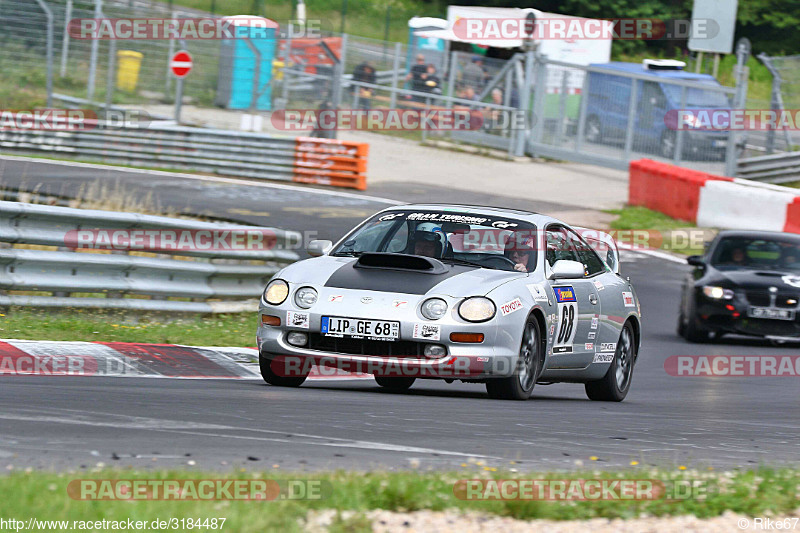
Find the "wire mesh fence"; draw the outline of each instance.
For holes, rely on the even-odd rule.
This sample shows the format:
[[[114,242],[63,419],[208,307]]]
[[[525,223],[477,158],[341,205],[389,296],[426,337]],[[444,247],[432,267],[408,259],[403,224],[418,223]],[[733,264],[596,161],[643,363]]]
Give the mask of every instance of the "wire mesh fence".
[[[729,167],[729,154],[742,155],[745,146],[755,152],[792,147],[790,136],[760,132],[734,137],[723,131],[687,131],[666,121],[675,111],[688,108],[731,108],[736,90],[686,75],[682,79],[659,76],[636,64],[634,69],[605,72],[601,68],[553,61],[532,52],[515,54],[506,60],[468,52],[410,46],[321,30],[311,35],[282,20],[276,33],[263,39],[191,39],[165,38],[117,39],[77,38],[70,29],[71,19],[117,19],[158,18],[184,21],[199,17],[216,18],[212,14],[141,0],[42,0],[52,10],[56,93],[73,98],[73,103],[111,104],[149,110],[175,103],[177,81],[170,72],[170,59],[177,50],[187,50],[193,58],[193,70],[183,83],[183,103],[206,109],[220,108],[264,115],[269,126],[269,113],[275,110],[361,109],[433,111],[459,109],[482,115],[480,124],[468,130],[389,131],[412,138],[441,138],[501,149],[518,156],[525,153],[624,168],[631,159],[650,156],[718,173]],[[41,106],[29,98],[25,88],[41,88],[46,72],[47,15],[36,0],[0,0],[0,108],[12,108],[15,101]],[[800,107],[800,56],[771,59],[779,75],[784,107]],[[762,107],[776,103],[747,102]]]

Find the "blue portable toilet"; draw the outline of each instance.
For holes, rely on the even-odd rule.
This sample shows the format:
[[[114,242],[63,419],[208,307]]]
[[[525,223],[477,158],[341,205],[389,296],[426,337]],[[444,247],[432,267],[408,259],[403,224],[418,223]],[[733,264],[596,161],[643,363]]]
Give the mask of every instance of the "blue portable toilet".
[[[258,85],[259,94],[256,101],[255,110],[271,110],[271,87],[272,67],[277,45],[279,25],[274,21],[261,17],[242,15],[222,18],[230,23],[229,30],[234,37],[222,40],[219,67],[218,88],[215,103],[219,106],[230,109],[250,109],[252,104],[256,66],[256,55],[247,40],[257,49],[260,55],[260,67]]]

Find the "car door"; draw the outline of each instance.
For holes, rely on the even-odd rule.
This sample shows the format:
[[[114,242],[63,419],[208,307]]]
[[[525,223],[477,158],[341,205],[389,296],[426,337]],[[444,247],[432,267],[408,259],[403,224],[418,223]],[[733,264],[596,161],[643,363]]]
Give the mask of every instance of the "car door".
[[[553,334],[553,345],[549,368],[583,368],[592,362],[595,352],[595,339],[598,331],[601,306],[597,288],[591,278],[585,277],[580,279],[548,280],[555,298],[556,312],[555,330]],[[552,268],[556,261],[564,260],[583,262],[579,253],[581,240],[575,234],[563,226],[553,225],[546,229],[547,248],[546,257],[547,269]]]

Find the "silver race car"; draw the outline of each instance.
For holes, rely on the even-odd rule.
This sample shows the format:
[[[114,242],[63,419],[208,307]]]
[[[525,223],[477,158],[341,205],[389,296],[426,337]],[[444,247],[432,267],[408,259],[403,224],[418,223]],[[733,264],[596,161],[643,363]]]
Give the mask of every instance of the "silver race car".
[[[526,400],[537,383],[582,382],[591,400],[622,401],[629,391],[641,340],[640,304],[631,283],[619,274],[619,252],[613,239],[605,233],[571,227],[551,217],[512,209],[429,204],[393,207],[368,218],[337,243],[312,240],[307,249],[312,258],[292,264],[277,273],[265,289],[260,306],[257,336],[262,377],[273,386],[300,386],[310,372],[351,372],[374,375],[379,385],[398,391],[408,389],[418,377],[484,383],[491,398]]]

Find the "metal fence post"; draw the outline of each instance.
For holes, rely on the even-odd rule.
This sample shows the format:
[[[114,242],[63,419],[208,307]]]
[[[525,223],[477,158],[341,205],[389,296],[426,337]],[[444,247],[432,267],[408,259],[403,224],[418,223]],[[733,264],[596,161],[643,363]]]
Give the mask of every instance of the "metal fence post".
[[[625,144],[624,145],[624,157],[625,161],[630,161],[633,141],[636,115],[637,109],[636,104],[638,97],[638,88],[639,84],[637,79],[631,79],[632,86],[629,101],[629,111],[627,119]],[[588,98],[588,95],[584,95],[583,98]],[[587,79],[589,75],[587,71],[586,75]]]
[[[395,45],[395,53],[393,62],[392,83],[392,89],[390,93],[390,108],[392,109],[396,108],[397,90],[399,79],[399,74],[401,55],[401,45],[398,41]]]
[[[90,103],[94,97],[96,81],[96,72],[98,57],[99,42],[98,39],[92,39],[91,46],[90,63],[87,86],[87,99]],[[102,0],[94,0],[94,15],[96,19],[102,18]]]
[[[73,0],[67,0],[64,22],[64,28],[62,44],[62,48],[60,72],[60,76],[62,77],[66,76],[68,56],[70,42],[69,29],[69,22],[72,18]]]
[[[454,94],[455,88],[455,84],[456,70],[455,66],[458,64],[457,59],[458,51],[451,51],[450,54],[449,65],[450,67],[448,79],[448,92],[447,96],[452,99]],[[446,108],[450,110],[453,106],[453,102],[449,99],[446,103]]]
[[[537,60],[533,50],[528,50],[525,55],[525,63],[523,83],[520,98],[520,104],[521,108],[528,116],[532,116],[530,103],[531,93],[531,88],[533,81],[534,62]],[[525,154],[525,148],[526,134],[518,134],[516,141],[516,147],[514,153],[515,156],[521,156]],[[537,117],[533,116],[534,124],[533,129],[537,128]],[[531,155],[535,155],[535,151],[531,150]],[[536,91],[540,90],[537,86]]]
[[[175,37],[170,37],[168,45],[168,52],[166,62],[165,85],[165,95],[169,95],[171,88],[172,78],[171,65],[170,67],[171,60],[175,53]],[[176,12],[171,12],[172,19],[176,18]]]
[[[52,107],[53,101],[53,35],[54,29],[53,16],[52,12],[44,0],[36,0],[40,7],[45,13],[47,20],[46,52],[47,70],[47,106],[48,108]]]
[[[680,165],[682,153],[682,147],[684,134],[684,130],[681,124],[677,123],[678,129],[676,136],[676,142],[673,160],[675,165]],[[687,95],[688,91],[686,86],[682,86],[681,92],[680,109],[682,110],[686,109],[687,103]]]
[[[535,85],[533,99],[533,116],[535,120],[533,130],[531,133],[531,139],[535,142],[541,142],[543,135],[545,124],[545,115],[544,110],[547,91],[547,79],[548,73],[547,60],[547,56],[536,54]]]
[[[109,48],[108,67],[106,87],[105,109],[106,115],[108,114],[111,109],[113,102],[113,97],[115,90],[115,76],[116,54],[116,40],[112,39],[109,42]]]
[[[749,70],[744,63],[744,55],[740,45],[740,50],[737,50],[738,60],[735,68],[736,90],[734,97],[734,109],[743,109],[745,105],[746,101],[748,82],[748,74]],[[732,177],[736,175],[737,159],[737,150],[738,146],[739,132],[732,129],[729,134],[728,145],[726,148],[725,171],[725,176]]]
[[[585,132],[586,117],[589,97],[590,83],[590,72],[585,70],[584,82],[581,94],[581,100],[578,121],[575,149],[576,153],[580,151],[582,145]]]

